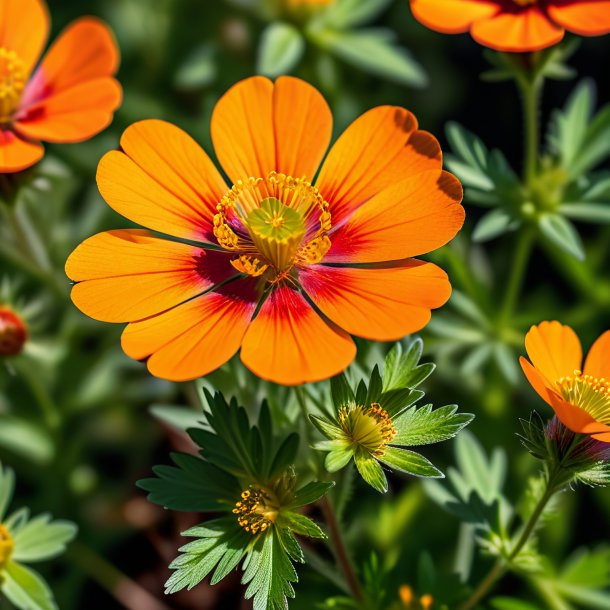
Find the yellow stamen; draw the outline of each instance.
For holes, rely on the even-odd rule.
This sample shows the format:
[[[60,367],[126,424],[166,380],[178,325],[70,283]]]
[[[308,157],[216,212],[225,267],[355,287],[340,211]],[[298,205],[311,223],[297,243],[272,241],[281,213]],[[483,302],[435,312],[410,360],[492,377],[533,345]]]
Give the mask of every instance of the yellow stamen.
[[[559,379],[556,383],[557,388],[565,400],[571,404],[585,411],[598,422],[606,424],[610,424],[610,382],[603,378],[597,378],[590,375],[583,374],[581,370],[573,370],[573,376],[566,376]]]
[[[19,106],[20,99],[26,84],[27,76],[24,63],[15,52],[0,46],[0,124],[9,123],[12,119],[15,112]]]
[[[434,600],[433,596],[429,594],[424,594],[420,599],[420,603],[423,610],[430,610],[434,604]]]
[[[241,494],[241,500],[236,503],[232,511],[237,517],[238,522],[240,526],[253,535],[264,532],[276,522],[279,510],[279,503],[274,493],[268,490],[251,486]]]
[[[14,548],[14,542],[7,528],[2,524],[0,524],[0,570],[4,568],[10,559]]]
[[[396,431],[392,423],[391,416],[378,403],[374,403],[369,406],[351,405],[340,408],[338,415],[339,422],[344,432],[354,445],[361,446],[376,456],[384,455],[386,447],[396,435]]]

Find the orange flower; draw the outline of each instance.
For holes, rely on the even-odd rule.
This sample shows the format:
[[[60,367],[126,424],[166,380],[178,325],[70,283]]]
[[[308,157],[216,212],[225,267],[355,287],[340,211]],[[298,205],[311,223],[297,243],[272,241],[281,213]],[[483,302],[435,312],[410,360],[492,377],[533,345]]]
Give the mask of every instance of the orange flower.
[[[31,167],[42,158],[44,151],[40,141],[67,143],[86,140],[102,130],[111,122],[113,112],[121,102],[121,87],[112,77],[117,70],[119,57],[116,44],[107,26],[97,19],[86,17],[73,22],[58,38],[34,73],[32,72],[47,40],[49,28],[49,17],[43,0],[0,0],[0,173],[15,172]]]
[[[412,13],[421,23],[434,30],[444,33],[461,33],[469,31],[478,43],[500,51],[515,52],[526,52],[539,50],[558,43],[564,36],[565,30],[584,36],[595,36],[610,33],[610,0],[411,0]]]
[[[129,229],[106,232],[87,239],[69,258],[65,272],[75,282],[71,298],[84,313],[106,322],[129,322],[121,338],[124,351],[135,360],[147,359],[151,374],[176,381],[200,377],[222,365],[240,349],[243,363],[261,378],[288,385],[327,378],[343,370],[354,359],[356,347],[349,334],[380,341],[394,340],[422,328],[430,320],[430,309],[443,305],[451,289],[446,274],[433,264],[409,258],[434,250],[451,240],[463,224],[462,190],[457,178],[441,170],[441,152],[435,137],[418,129],[415,117],[405,109],[390,106],[374,108],[355,121],[332,147],[313,186],[312,182],[331,139],[332,115],[319,91],[297,78],[283,77],[274,82],[259,76],[237,83],[219,101],[212,116],[211,133],[217,158],[233,185],[230,189],[205,152],[185,132],[163,121],[149,120],[131,125],[121,137],[121,151],[110,151],[100,162],[97,179],[100,192],[113,209],[136,223],[190,243],[161,239],[146,231]]]
[[[541,323],[537,326],[533,326],[527,334],[525,341],[526,350],[531,362],[522,357],[520,362],[527,379],[536,391],[554,410],[557,416],[565,426],[574,432],[589,435],[595,439],[610,443],[610,331],[606,331],[595,341],[588,354],[582,370],[582,349],[579,339],[571,328],[555,321]]]

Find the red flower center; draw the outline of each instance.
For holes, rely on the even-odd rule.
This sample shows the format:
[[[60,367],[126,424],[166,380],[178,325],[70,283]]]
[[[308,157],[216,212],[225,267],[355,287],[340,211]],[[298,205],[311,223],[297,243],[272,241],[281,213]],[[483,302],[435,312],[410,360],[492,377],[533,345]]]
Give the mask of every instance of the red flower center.
[[[24,89],[26,84],[27,77],[23,61],[19,57],[15,52],[0,46],[0,124],[9,123],[18,107]]]
[[[0,308],[0,356],[13,356],[19,354],[22,350],[27,338],[27,330],[25,325],[21,318],[15,314],[12,310],[5,308]]]

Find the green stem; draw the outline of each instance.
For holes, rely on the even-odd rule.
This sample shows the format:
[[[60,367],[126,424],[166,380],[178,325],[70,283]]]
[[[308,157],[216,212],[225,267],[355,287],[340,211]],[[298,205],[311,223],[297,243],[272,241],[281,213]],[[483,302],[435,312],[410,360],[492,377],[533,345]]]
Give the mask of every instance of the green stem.
[[[526,186],[531,187],[533,182],[536,177],[538,168],[539,149],[540,119],[539,108],[543,81],[533,75],[520,75],[516,80],[522,96],[525,131],[524,154],[524,179]]]
[[[34,397],[50,430],[55,431],[58,429],[61,420],[59,411],[57,407],[38,376],[31,370],[31,363],[27,363],[20,359],[16,359],[13,363],[15,369],[21,378],[27,385]]]
[[[324,497],[320,502],[320,506],[323,513],[328,530],[329,536],[336,559],[345,577],[347,584],[354,599],[359,602],[364,602],[364,596],[361,585],[353,568],[335,513],[334,509],[328,498]]]
[[[558,489],[558,482],[560,469],[557,465],[548,475],[545,491],[538,501],[526,524],[513,547],[506,557],[499,559],[475,589],[469,598],[459,608],[459,610],[471,610],[476,607],[481,600],[490,592],[496,583],[508,570],[511,565],[517,558],[532,535],[549,501]]]

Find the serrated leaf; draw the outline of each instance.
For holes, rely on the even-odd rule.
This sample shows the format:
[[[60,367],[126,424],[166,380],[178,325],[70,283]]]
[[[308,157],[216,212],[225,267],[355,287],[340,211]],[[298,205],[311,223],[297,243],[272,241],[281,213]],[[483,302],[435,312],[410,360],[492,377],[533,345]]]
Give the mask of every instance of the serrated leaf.
[[[346,405],[355,402],[355,396],[347,379],[343,373],[330,379],[331,396],[335,409],[337,410]]]
[[[431,363],[418,364],[422,354],[423,348],[423,343],[421,339],[417,337],[411,344],[404,354],[401,344],[396,344],[388,354],[385,360],[383,379],[383,391],[388,392],[392,390],[408,388],[412,389],[417,387],[434,371],[435,365]]]
[[[394,419],[394,426],[398,434],[392,441],[392,445],[417,446],[440,442],[454,437],[467,425],[472,421],[474,415],[467,413],[457,413],[458,405],[449,405],[433,410],[432,405],[427,405],[417,409],[413,406]]]
[[[444,478],[444,474],[438,469],[425,457],[415,452],[401,448],[387,447],[382,455],[379,459],[385,464],[396,470],[415,476],[430,478]]]
[[[57,606],[53,598],[53,595],[44,579],[37,573],[29,568],[14,561],[9,561],[3,572],[3,577],[0,586],[0,590],[13,605],[22,610],[57,610]]]
[[[257,69],[258,73],[272,78],[291,72],[300,60],[305,50],[305,41],[297,28],[287,23],[276,22],[267,26],[262,35],[258,53]]]
[[[326,535],[319,526],[306,516],[292,511],[283,511],[281,514],[281,518],[280,522],[281,526],[288,527],[296,534],[313,538],[318,538],[322,539],[326,538]]]
[[[387,491],[388,487],[386,476],[377,460],[369,453],[361,448],[358,448],[354,455],[355,462],[359,473],[366,482],[379,492],[384,493]]]
[[[553,244],[581,261],[586,257],[583,244],[579,234],[571,222],[559,214],[545,213],[539,217],[539,226],[542,232]]]
[[[296,491],[295,496],[288,506],[291,508],[301,507],[315,502],[325,495],[335,484],[334,482],[329,482],[313,481]]]
[[[50,514],[42,514],[32,519],[20,529],[13,537],[15,546],[12,558],[17,561],[34,562],[50,559],[64,552],[67,544],[74,538],[77,532],[76,524],[66,521],[57,521],[51,522]]]
[[[310,414],[309,416],[310,420],[322,434],[326,437],[331,440],[338,439],[342,439],[344,436],[342,431],[337,425],[330,421],[324,418]]]

